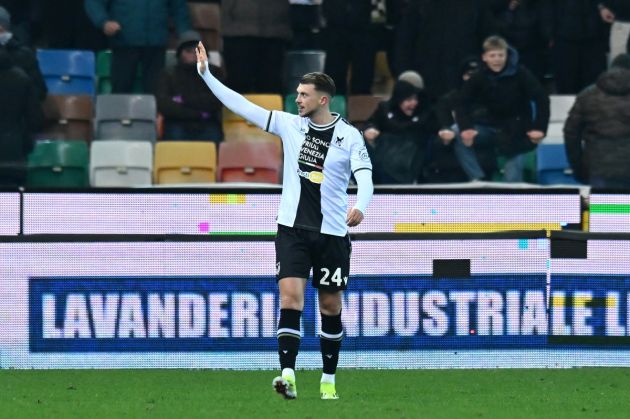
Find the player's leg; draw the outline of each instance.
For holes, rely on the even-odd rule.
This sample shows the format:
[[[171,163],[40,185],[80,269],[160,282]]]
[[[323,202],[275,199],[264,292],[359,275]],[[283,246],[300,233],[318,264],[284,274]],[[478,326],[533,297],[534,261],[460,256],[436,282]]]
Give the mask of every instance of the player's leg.
[[[341,291],[333,292],[328,292],[320,288],[318,292],[319,298],[319,304],[321,319],[320,344],[323,366],[323,371],[320,386],[320,394],[322,399],[338,399],[335,384],[335,377],[343,335],[343,331],[341,317]]]
[[[309,275],[311,263],[307,244],[303,241],[299,231],[279,225],[276,241],[276,257],[277,277],[280,295],[280,315],[277,332],[279,360],[282,373],[272,381],[273,389],[288,399],[293,399],[297,397],[297,390],[295,374],[295,366],[301,338],[300,322],[304,304],[304,292],[306,279]]]
[[[320,387],[320,394],[322,399],[337,399],[335,376],[339,359],[339,355],[343,333],[341,317],[342,305],[342,291],[347,287],[349,272],[351,245],[348,236],[342,237],[322,235],[321,244],[318,253],[314,254],[313,279],[313,285],[318,289],[319,305],[321,318],[320,347],[322,355],[323,371]]]

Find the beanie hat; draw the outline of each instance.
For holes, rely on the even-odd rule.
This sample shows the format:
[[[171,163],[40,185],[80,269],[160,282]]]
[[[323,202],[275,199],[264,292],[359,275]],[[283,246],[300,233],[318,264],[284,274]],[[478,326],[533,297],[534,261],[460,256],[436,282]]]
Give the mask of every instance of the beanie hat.
[[[413,85],[416,89],[420,90],[424,90],[424,82],[422,76],[418,73],[412,70],[408,70],[400,74],[398,78],[399,81],[404,81]]]
[[[189,30],[182,33],[178,41],[178,44],[176,52],[176,56],[179,57],[183,49],[191,46],[195,46],[202,40],[200,35],[197,31]]]

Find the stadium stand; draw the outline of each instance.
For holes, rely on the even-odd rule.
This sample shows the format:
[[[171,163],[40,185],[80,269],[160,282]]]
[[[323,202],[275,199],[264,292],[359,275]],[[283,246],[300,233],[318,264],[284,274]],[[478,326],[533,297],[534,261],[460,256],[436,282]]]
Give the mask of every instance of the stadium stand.
[[[94,187],[120,187],[147,186],[152,184],[153,166],[153,144],[148,141],[131,141],[109,140],[107,141],[96,141],[91,144],[90,157],[90,184]]]
[[[27,186],[46,188],[52,187],[61,188],[81,188],[89,186],[88,171],[88,147],[86,142],[80,141],[54,140],[45,140],[36,142],[33,152],[28,156],[27,171]]]
[[[159,141],[155,147],[154,178],[155,184],[214,183],[216,180],[217,152],[215,142],[189,141]]]
[[[575,95],[550,95],[550,118],[547,132],[547,136],[544,142],[548,144],[563,144],[564,142],[563,128],[569,112],[575,101]]]
[[[94,116],[93,101],[93,97],[88,95],[48,95],[43,105],[44,117],[45,118],[44,127],[39,137],[51,139],[82,140],[90,142],[93,135],[92,121]]]
[[[546,144],[542,143],[537,148],[537,183],[544,185],[562,184],[565,185],[577,185],[579,184],[572,175],[572,171],[568,162],[564,144]]]
[[[75,95],[80,94],[95,95],[95,59],[94,52],[81,50],[71,50],[37,49],[37,57],[40,68],[50,94],[71,94]]]
[[[204,44],[207,50],[211,50],[222,51],[221,21],[221,14],[220,5],[215,3],[193,2],[189,2],[188,5],[191,21],[193,28],[200,33]]]
[[[352,124],[360,130],[364,129],[368,119],[369,119],[376,109],[378,104],[383,99],[380,97],[369,95],[350,95],[347,99],[347,118]]]
[[[107,139],[124,140],[141,140],[156,141],[157,135],[157,110],[155,97],[151,95],[131,94],[106,94],[97,96],[95,108],[95,134],[94,139],[99,140]]]
[[[294,50],[286,52],[285,61],[285,66],[283,74],[284,84],[284,89],[285,93],[293,93],[298,85],[301,78],[305,74],[311,72],[323,72],[324,68],[326,55],[325,51],[317,50]]]
[[[282,162],[280,157],[281,151],[278,143],[252,143],[244,142],[236,143],[222,142],[219,147],[218,170],[217,178],[219,182],[247,182],[280,183],[280,177]]]

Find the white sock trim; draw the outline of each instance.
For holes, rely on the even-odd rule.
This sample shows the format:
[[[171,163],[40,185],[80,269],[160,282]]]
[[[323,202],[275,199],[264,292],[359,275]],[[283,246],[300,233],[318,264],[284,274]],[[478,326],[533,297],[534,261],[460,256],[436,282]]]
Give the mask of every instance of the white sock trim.
[[[287,377],[293,379],[291,380],[295,380],[295,372],[293,369],[289,368],[284,368],[281,373],[282,377]]]
[[[328,383],[335,384],[335,374],[330,374],[322,373],[321,381],[319,382],[324,383]]]

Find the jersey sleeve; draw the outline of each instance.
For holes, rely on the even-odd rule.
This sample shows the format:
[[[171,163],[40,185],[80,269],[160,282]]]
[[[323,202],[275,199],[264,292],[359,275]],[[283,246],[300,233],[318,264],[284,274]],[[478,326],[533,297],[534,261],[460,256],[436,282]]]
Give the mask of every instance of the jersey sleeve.
[[[355,130],[355,134],[352,135],[352,139],[350,151],[350,160],[351,170],[353,174],[359,171],[367,170],[371,172],[372,170],[372,164],[364,140],[358,131]]]
[[[264,130],[280,137],[284,139],[286,133],[295,130],[302,130],[303,127],[306,133],[306,125],[302,127],[303,119],[296,115],[285,112],[275,110],[270,112],[265,125],[263,128]]]

